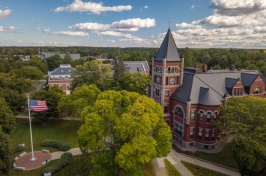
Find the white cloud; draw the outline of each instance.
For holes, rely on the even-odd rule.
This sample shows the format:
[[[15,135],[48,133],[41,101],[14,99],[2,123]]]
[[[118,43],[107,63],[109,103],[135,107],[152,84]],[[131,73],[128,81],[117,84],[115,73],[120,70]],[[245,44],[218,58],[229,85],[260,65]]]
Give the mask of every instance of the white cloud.
[[[4,18],[11,14],[12,11],[10,9],[2,10],[0,8],[0,18]]]
[[[199,25],[198,25],[186,23],[182,22],[184,23],[176,24],[177,29],[178,28],[203,28]]]
[[[145,5],[144,8],[144,9],[148,9],[150,7]]]
[[[130,19],[113,22],[112,24],[103,24],[87,22],[88,23],[78,23],[74,25],[69,27],[71,29],[78,30],[95,31],[106,30],[110,30],[122,32],[131,32],[138,31],[140,27],[141,28],[148,28],[152,27],[156,25],[156,23],[155,19],[145,18],[147,19],[134,18],[132,19]]]
[[[0,32],[12,32],[18,30],[18,29],[13,26],[5,27],[0,26]]]
[[[264,0],[247,0],[243,1],[237,0],[212,0],[211,3],[210,8],[214,8],[214,12],[213,15],[207,17],[201,20],[195,21],[195,23],[209,25],[222,27],[223,26],[227,27],[236,26],[248,26],[261,25],[266,23],[266,1]]]
[[[189,23],[182,23],[176,24],[177,30],[173,31],[173,35],[177,42],[177,46],[186,47],[186,46],[201,47],[209,47],[242,48],[265,48],[266,46],[265,40],[266,36],[266,0],[247,0],[243,1],[237,0],[211,0],[210,8],[213,8],[213,14],[202,19],[196,20]],[[158,38],[157,42],[162,40],[162,34]]]
[[[80,32],[66,31],[56,31],[58,32],[54,32],[50,33],[53,35],[68,36],[88,36],[89,34],[84,32]]]
[[[104,6],[103,3],[85,2],[84,2],[81,0],[74,0],[73,3],[64,7],[58,7],[53,11],[58,12],[66,11],[69,12],[87,12],[95,14],[100,14],[103,12],[111,11],[112,12],[118,12],[127,11],[132,9],[132,7],[131,5],[121,6],[123,5],[108,7],[109,6]]]
[[[196,7],[195,3],[194,5],[193,3],[190,8],[192,10]]]
[[[43,28],[43,32],[48,33],[50,32],[50,29],[49,28],[45,28],[44,30]]]
[[[133,18],[131,19],[123,20],[115,22],[112,23],[111,26],[113,29],[120,31],[136,31],[140,29],[138,28],[148,28],[153,27],[157,24],[156,23],[155,19],[148,18],[144,19],[137,18]]]
[[[96,23],[92,23],[88,22],[86,23],[78,23],[74,25],[69,27],[70,29],[79,30],[97,31],[100,30],[108,30],[110,27],[110,25]]]

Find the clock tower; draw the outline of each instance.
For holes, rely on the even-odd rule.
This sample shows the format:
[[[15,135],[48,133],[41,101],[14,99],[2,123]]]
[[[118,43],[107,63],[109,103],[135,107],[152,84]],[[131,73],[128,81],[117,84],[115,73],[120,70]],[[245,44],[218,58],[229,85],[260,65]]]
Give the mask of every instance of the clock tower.
[[[180,85],[182,85],[183,79],[183,75],[184,59],[180,57],[173,37],[170,28],[169,28],[156,56],[152,59],[152,81],[151,96],[156,102],[160,103],[164,111],[164,118],[166,122],[170,125],[171,117],[169,105],[171,96]]]

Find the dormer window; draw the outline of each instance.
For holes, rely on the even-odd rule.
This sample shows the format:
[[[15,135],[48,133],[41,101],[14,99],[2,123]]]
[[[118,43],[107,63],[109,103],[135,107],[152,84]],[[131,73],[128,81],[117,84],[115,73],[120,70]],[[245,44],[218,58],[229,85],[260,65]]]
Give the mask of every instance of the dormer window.
[[[260,94],[261,92],[261,88],[260,87],[256,87],[253,91],[253,94]]]
[[[234,96],[238,96],[243,95],[243,88],[241,87],[239,88],[234,88],[233,90],[233,94]]]

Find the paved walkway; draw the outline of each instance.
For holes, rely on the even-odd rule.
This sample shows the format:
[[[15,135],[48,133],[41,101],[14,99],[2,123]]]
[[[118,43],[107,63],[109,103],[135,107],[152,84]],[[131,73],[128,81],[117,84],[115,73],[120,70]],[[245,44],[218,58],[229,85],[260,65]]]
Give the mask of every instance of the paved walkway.
[[[230,176],[240,176],[240,173],[234,170],[232,170],[229,168],[217,165],[216,164],[207,162],[190,157],[180,153],[177,153],[175,150],[171,149],[171,151],[167,156],[168,161],[184,176],[193,176],[193,175],[181,162],[181,161],[185,161],[193,164],[198,165],[205,168],[229,175]],[[163,160],[163,158],[157,158],[152,161],[153,166],[155,170],[156,175],[159,176],[167,176],[167,174],[165,166]]]

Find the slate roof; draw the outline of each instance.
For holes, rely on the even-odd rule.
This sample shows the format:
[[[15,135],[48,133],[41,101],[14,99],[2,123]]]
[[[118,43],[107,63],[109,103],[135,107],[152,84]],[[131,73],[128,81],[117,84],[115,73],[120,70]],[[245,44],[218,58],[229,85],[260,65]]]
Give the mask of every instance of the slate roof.
[[[125,66],[128,70],[129,71],[132,73],[136,72],[149,73],[150,70],[149,65],[147,61],[124,61],[123,64],[124,62]]]
[[[154,60],[157,61],[163,61],[164,57],[165,59],[166,57],[167,61],[181,61],[174,39],[171,32],[170,28],[169,28],[165,37]]]
[[[266,84],[266,76],[261,76],[261,77],[265,84]]]
[[[76,70],[69,64],[61,64],[60,67],[59,67],[54,70],[50,72],[49,73],[50,76],[65,75],[70,75],[73,70]]]
[[[233,93],[228,91],[227,87],[232,87],[238,79],[243,83],[245,83],[246,87],[250,87],[254,80],[259,74],[257,71],[236,71],[232,72],[224,70],[218,71],[208,71],[204,73],[194,73],[186,72],[184,73],[183,84],[179,87],[177,89],[170,98],[186,103],[190,97],[192,104],[215,105],[219,105],[225,99],[224,95],[226,94],[228,98]],[[249,95],[244,90],[243,95]]]

